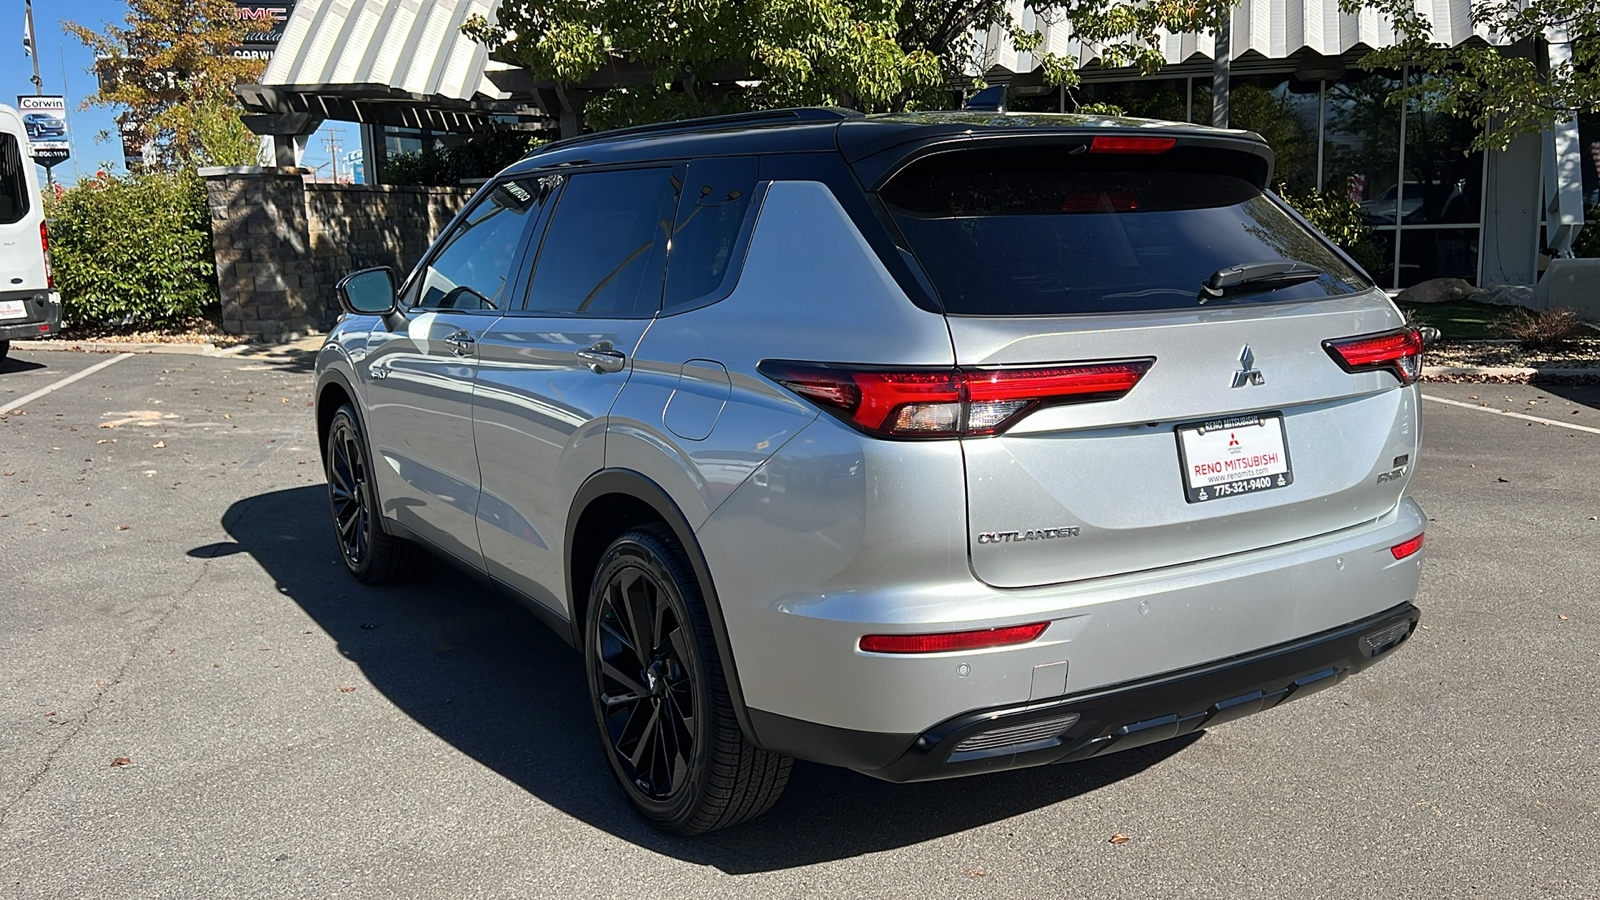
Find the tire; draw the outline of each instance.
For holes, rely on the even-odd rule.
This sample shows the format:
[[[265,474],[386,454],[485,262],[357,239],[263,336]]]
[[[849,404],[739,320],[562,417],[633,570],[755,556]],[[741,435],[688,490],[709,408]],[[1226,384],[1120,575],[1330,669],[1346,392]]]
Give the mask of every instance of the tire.
[[[374,585],[404,580],[415,574],[427,559],[426,552],[412,542],[386,533],[381,522],[378,499],[363,435],[352,407],[346,403],[337,410],[330,424],[324,458],[334,536],[347,570],[360,582]]]
[[[0,340],[0,361],[3,361],[8,355],[11,343],[10,340]]]
[[[683,836],[704,833],[746,821],[769,809],[784,791],[793,761],[789,757],[756,748],[745,738],[737,722],[698,581],[686,555],[669,528],[658,524],[629,531],[611,544],[600,561],[590,594],[583,651],[591,699],[609,765],[633,807],[654,827]]]

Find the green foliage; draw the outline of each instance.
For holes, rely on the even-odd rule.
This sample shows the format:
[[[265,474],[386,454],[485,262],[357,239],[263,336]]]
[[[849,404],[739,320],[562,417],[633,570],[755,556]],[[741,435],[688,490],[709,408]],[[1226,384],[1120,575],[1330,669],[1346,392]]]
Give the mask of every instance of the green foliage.
[[[191,171],[172,174],[143,174],[122,178],[104,177],[83,181],[48,204],[53,275],[63,300],[67,325],[162,324],[193,318],[217,300],[214,259],[203,183]]]
[[[1374,230],[1363,222],[1359,205],[1346,194],[1338,191],[1318,191],[1313,189],[1297,194],[1280,184],[1279,196],[1329,239],[1347,253],[1369,273],[1383,268],[1379,250],[1373,240]]]
[[[461,30],[494,49],[497,56],[527,68],[535,79],[596,93],[586,114],[592,126],[609,127],[747,109],[797,105],[834,105],[872,111],[895,111],[925,105],[945,106],[945,86],[963,84],[988,65],[980,33],[997,26],[1006,40],[1020,50],[1040,51],[1040,34],[1020,27],[1005,0],[697,0],[687,5],[676,0],[504,0],[493,22],[474,16]],[[1041,20],[1067,23],[1080,38],[1096,46],[1105,66],[1135,66],[1147,74],[1162,65],[1160,30],[1206,30],[1234,0],[1155,0],[1134,5],[1102,0],[1041,0],[1029,4]],[[1050,84],[1077,84],[1073,62],[1045,51],[1036,55]]]
[[[516,133],[505,133],[476,136],[453,146],[427,146],[419,152],[393,155],[388,158],[383,173],[385,184],[406,185],[457,186],[465,179],[490,178],[540,144],[541,139]]]
[[[1391,106],[1414,102],[1423,110],[1470,121],[1479,130],[1472,145],[1477,149],[1504,149],[1516,135],[1538,131],[1578,113],[1600,111],[1600,19],[1593,0],[1476,0],[1470,5],[1472,22],[1510,44],[1530,43],[1548,33],[1572,38],[1571,61],[1544,66],[1535,56],[1508,48],[1491,48],[1476,42],[1453,47],[1432,40],[1432,24],[1412,0],[1340,0],[1346,11],[1373,8],[1393,21],[1402,41],[1365,56],[1361,65],[1369,70],[1396,69],[1408,63],[1423,77],[1387,97]]]

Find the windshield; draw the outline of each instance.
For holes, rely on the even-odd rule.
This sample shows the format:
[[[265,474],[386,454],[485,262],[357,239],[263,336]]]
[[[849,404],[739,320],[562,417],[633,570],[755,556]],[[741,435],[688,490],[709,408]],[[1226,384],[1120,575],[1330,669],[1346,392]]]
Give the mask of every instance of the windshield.
[[[994,316],[1055,315],[1195,307],[1203,283],[1220,269],[1250,263],[1291,259],[1322,270],[1323,276],[1310,281],[1230,297],[1227,302],[1254,303],[1310,299],[1366,290],[1370,285],[1321,238],[1305,228],[1252,183],[1234,175],[1183,168],[1182,160],[1030,151],[968,151],[933,157],[911,166],[879,193],[938,293],[948,314]]]

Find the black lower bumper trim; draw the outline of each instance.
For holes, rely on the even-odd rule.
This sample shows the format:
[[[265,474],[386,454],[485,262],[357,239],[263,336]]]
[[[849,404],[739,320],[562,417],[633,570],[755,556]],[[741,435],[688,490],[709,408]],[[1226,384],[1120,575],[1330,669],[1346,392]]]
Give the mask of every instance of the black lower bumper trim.
[[[1249,654],[1151,678],[1048,701],[968,713],[948,720],[919,736],[848,731],[751,710],[752,722],[764,747],[818,762],[844,766],[888,781],[905,782],[938,779],[999,770],[1074,761],[1154,743],[1253,714],[1330,687],[1379,660],[1410,637],[1420,619],[1420,611],[1409,602],[1384,612],[1331,630]],[[1028,738],[1027,744],[993,746],[992,733],[1004,728]],[[1062,731],[1042,737],[1024,726],[1051,720],[1063,721]]]

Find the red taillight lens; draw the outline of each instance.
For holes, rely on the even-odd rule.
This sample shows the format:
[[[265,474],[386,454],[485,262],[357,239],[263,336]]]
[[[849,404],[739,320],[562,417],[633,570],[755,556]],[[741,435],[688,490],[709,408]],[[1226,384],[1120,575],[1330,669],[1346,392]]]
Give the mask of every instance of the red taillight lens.
[[[1425,535],[1421,534],[1389,549],[1396,560],[1403,559],[1417,553],[1423,546]]]
[[[1091,153],[1157,154],[1165,152],[1173,148],[1177,138],[1169,137],[1127,136],[1121,135],[1099,135],[1092,139],[1089,149]]]
[[[53,289],[53,274],[50,261],[48,229],[46,222],[41,221],[40,226],[40,236],[46,274],[47,289]]]
[[[1408,327],[1396,331],[1325,341],[1324,346],[1331,357],[1347,371],[1354,372],[1376,370],[1389,370],[1404,384],[1411,384],[1420,377],[1422,365],[1421,358],[1423,340],[1417,329]]]
[[[1115,399],[1127,394],[1151,367],[1155,359],[1068,364],[1039,368],[904,370],[899,371],[774,361],[762,362],[761,373],[861,430],[879,437],[912,438],[949,438],[998,434],[1028,413],[1045,406]]]
[[[973,631],[909,635],[866,635],[859,640],[859,648],[864,652],[905,654],[912,653],[932,653],[969,650],[1026,643],[1036,640],[1048,627],[1048,621],[1031,624]]]

